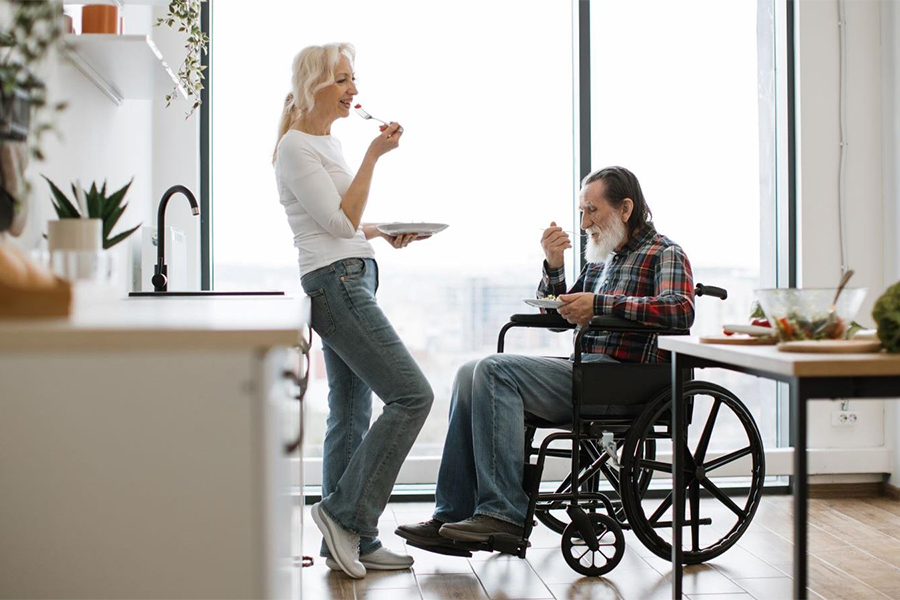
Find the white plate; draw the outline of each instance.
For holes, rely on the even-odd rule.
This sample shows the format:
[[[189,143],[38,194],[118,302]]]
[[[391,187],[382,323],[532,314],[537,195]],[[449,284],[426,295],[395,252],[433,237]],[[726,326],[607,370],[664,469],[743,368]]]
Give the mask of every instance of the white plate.
[[[448,224],[432,223],[402,223],[396,222],[394,223],[386,223],[378,225],[377,229],[384,234],[394,236],[396,235],[407,234],[433,235],[447,228]]]
[[[567,303],[560,300],[542,299],[524,298],[523,301],[528,305],[540,308],[551,309],[555,309]]]
[[[725,332],[736,333],[742,333],[754,336],[771,336],[775,335],[775,331],[770,327],[739,324],[727,324],[722,326]]]

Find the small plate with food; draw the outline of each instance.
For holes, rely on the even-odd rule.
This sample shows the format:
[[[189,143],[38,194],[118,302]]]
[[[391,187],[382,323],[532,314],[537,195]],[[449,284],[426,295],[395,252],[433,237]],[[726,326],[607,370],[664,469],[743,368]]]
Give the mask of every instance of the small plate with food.
[[[556,309],[567,303],[554,296],[553,295],[535,299],[533,298],[525,298],[521,299],[528,305],[545,309]]]
[[[447,228],[448,224],[434,223],[408,223],[395,222],[391,223],[384,223],[377,225],[377,230],[385,234],[392,236],[412,234],[417,234],[421,237],[433,235]]]

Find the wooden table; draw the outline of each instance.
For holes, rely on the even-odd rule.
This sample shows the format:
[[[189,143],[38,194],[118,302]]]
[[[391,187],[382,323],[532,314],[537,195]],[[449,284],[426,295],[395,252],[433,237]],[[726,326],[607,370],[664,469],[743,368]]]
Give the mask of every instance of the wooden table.
[[[794,585],[793,598],[807,599],[807,509],[808,495],[807,472],[807,400],[843,398],[900,398],[900,356],[883,353],[859,354],[806,354],[782,352],[775,346],[746,346],[701,344],[696,337],[660,336],[659,348],[672,352],[673,501],[673,536],[672,540],[673,584],[673,599],[682,599],[682,533],[685,505],[684,474],[684,437],[685,409],[681,401],[686,368],[721,368],[787,383],[790,387],[790,410],[791,440],[794,450],[793,492],[794,496]]]

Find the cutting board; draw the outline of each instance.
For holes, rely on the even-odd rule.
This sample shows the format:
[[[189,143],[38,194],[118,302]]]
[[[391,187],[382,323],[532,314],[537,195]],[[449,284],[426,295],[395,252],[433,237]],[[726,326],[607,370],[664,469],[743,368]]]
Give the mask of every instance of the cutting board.
[[[754,336],[737,334],[729,336],[722,334],[720,335],[713,335],[701,336],[698,341],[702,344],[714,344],[737,345],[774,345],[777,341],[776,336]]]
[[[784,352],[813,353],[867,353],[876,352],[881,349],[881,343],[877,341],[858,340],[852,339],[850,340],[822,340],[814,341],[810,340],[786,342],[778,345],[778,350]]]

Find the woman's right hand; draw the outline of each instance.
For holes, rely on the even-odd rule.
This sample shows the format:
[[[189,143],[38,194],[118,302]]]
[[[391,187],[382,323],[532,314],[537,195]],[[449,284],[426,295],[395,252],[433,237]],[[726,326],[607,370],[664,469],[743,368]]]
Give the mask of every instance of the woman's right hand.
[[[399,146],[399,142],[400,138],[403,134],[403,130],[398,123],[392,122],[387,126],[381,126],[381,134],[372,141],[369,147],[369,152],[374,158],[378,158],[383,155],[395,149]]]
[[[554,220],[550,225],[543,233],[541,240],[541,244],[549,267],[556,269],[561,268],[564,264],[564,251],[572,246],[569,236],[561,227],[557,226]]]

